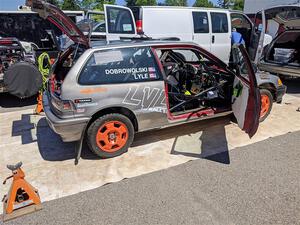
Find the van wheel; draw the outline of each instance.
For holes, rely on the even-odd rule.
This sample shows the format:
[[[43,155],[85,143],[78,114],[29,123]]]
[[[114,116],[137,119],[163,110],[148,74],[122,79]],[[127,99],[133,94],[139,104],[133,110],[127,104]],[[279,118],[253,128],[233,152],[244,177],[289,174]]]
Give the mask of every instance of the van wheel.
[[[132,122],[126,116],[115,113],[107,114],[95,120],[89,127],[87,131],[87,142],[90,149],[93,152],[97,155],[102,158],[109,158],[113,157],[118,156],[128,151],[128,149],[132,142],[134,137],[134,128]]]
[[[266,89],[260,89],[261,99],[261,108],[260,117],[259,121],[262,122],[267,118],[271,111],[273,103],[273,97],[270,91]]]

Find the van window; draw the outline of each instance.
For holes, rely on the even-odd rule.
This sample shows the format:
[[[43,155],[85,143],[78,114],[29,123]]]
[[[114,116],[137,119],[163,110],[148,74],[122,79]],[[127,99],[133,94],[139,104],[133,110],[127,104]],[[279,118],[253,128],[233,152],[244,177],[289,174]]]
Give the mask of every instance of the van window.
[[[108,8],[107,6],[107,13],[108,19],[107,17],[108,25],[108,32],[111,33],[118,33],[133,34],[135,33],[134,28],[134,22],[131,15],[130,11],[126,9],[113,7],[109,6]]]
[[[250,29],[252,28],[251,25],[250,21],[248,20],[247,19],[244,15],[236,13],[232,13],[231,16],[231,23],[233,28],[243,28]]]
[[[228,22],[227,15],[226,13],[222,13],[212,12],[211,14],[210,12],[212,24],[212,32],[215,33],[228,33]]]
[[[194,33],[209,33],[208,17],[206,12],[192,12],[193,17],[194,29]]]
[[[137,82],[154,81],[160,79],[161,75],[158,67],[151,51],[149,47],[132,47],[134,48],[113,49],[94,52],[84,67],[80,75],[78,80],[79,84],[85,85],[106,84]]]

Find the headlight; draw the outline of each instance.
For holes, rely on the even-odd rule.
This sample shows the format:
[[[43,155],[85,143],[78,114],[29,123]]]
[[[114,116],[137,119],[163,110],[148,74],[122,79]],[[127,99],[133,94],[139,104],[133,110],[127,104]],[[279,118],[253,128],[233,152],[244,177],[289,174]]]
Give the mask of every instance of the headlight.
[[[283,84],[280,78],[278,78],[278,86],[284,85]]]

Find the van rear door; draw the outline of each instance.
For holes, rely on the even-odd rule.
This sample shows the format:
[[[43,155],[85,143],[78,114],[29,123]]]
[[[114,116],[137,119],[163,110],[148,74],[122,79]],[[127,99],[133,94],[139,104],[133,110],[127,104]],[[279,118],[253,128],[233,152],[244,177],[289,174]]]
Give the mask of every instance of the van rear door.
[[[106,37],[108,41],[113,40],[118,40],[123,37],[126,38],[126,37],[130,38],[137,37],[136,28],[134,17],[132,12],[129,8],[122,6],[110,5],[104,4],[105,19],[106,25]]]

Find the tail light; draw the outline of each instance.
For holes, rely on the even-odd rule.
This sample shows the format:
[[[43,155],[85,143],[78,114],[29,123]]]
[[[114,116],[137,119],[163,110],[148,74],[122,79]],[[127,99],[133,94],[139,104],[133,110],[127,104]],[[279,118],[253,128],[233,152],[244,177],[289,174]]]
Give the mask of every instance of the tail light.
[[[137,20],[136,23],[136,31],[138,34],[143,33],[142,20]]]
[[[68,100],[62,100],[58,98],[52,96],[51,101],[52,106],[56,108],[58,110],[62,112],[69,112],[74,111],[74,109],[72,101]]]

